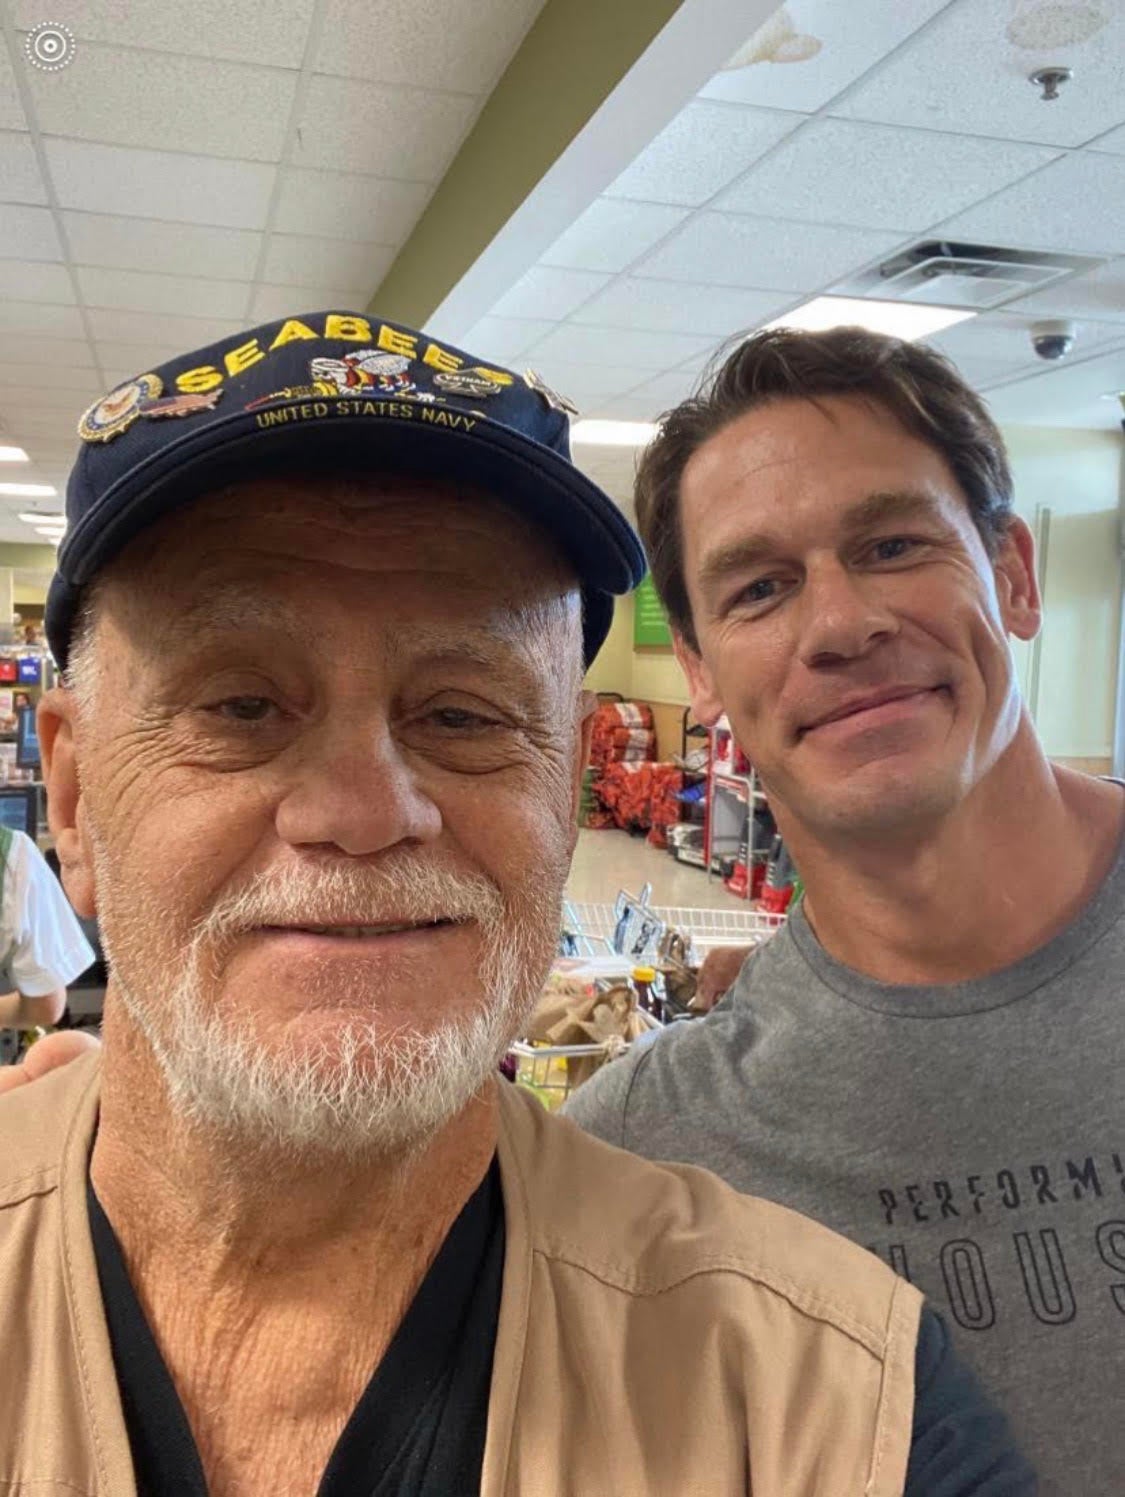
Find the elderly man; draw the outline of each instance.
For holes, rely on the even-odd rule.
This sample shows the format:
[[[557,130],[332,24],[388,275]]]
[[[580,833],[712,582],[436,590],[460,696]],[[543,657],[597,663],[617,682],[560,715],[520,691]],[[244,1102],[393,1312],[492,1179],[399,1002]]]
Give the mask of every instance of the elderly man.
[[[1031,535],[1012,509],[1012,484],[1001,437],[976,396],[936,353],[850,329],[821,334],[763,332],[734,351],[707,391],[671,413],[639,468],[638,511],[655,578],[670,611],[696,714],[711,723],[723,712],[760,773],[807,892],[785,930],[748,962],[728,998],[711,1016],[597,1078],[575,1098],[571,1115],[603,1137],[656,1158],[704,1164],[735,1184],[808,1213],[873,1249],[932,1298],[1014,1422],[1052,1497],[1125,1491],[1125,1439],[1116,1380],[1125,1334],[1125,1096],[1120,1079],[1125,1046],[1125,797],[1120,786],[1055,767],[1046,759],[1019,693],[1008,638],[1031,639],[1041,620]]]
[[[640,1161],[591,1139],[497,1077],[497,1064],[535,1001],[555,948],[590,718],[580,679],[608,629],[613,594],[638,580],[642,553],[616,509],[568,463],[566,417],[549,391],[393,325],[327,313],[274,324],[131,381],[87,412],[47,627],[67,680],[42,713],[52,821],[68,889],[79,910],[97,910],[110,963],[103,1061],[93,1055],[0,1099],[0,1331],[7,1369],[0,1409],[0,1480],[17,1491],[261,1495],[667,1493],[890,1497],[910,1493],[1025,1492],[1030,1480],[997,1419],[950,1355],[918,1293],[870,1255],[785,1210],[739,1196],[707,1174]]]

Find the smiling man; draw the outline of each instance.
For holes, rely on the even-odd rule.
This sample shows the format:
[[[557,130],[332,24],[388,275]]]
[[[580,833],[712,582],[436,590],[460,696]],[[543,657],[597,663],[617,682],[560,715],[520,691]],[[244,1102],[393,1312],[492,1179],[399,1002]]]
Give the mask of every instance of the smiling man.
[[[70,526],[48,605],[48,636],[67,680],[40,712],[53,827],[67,890],[81,912],[97,913],[110,967],[103,1050],[0,1097],[0,1487],[113,1497],[432,1497],[611,1493],[900,1497],[910,1462],[912,1492],[967,1497],[983,1470],[1003,1497],[1029,1490],[1002,1422],[948,1354],[914,1387],[922,1297],[862,1250],[783,1209],[739,1196],[707,1174],[649,1164],[589,1138],[498,1077],[497,1065],[535,1003],[555,950],[591,722],[581,676],[609,629],[613,593],[636,584],[644,567],[638,541],[612,504],[569,463],[566,413],[540,380],[490,368],[395,325],[330,313],[278,323],[142,376],[87,411],[68,499]],[[375,371],[393,353],[394,395],[332,391],[309,373],[334,361]],[[969,1454],[970,1476],[951,1482],[934,1425]]]
[[[678,1030],[583,1088],[568,1111],[588,1129],[651,1157],[704,1164],[736,1185],[807,1212],[872,1249],[927,1293],[1010,1414],[1052,1497],[1125,1490],[1125,1444],[1115,1377],[1125,1339],[1125,1094],[1119,1076],[1125,1049],[1125,795],[1120,787],[1048,762],[1020,695],[1008,639],[1032,639],[1041,621],[1031,535],[1016,514],[1003,442],[980,400],[936,353],[850,328],[827,333],[764,332],[738,347],[703,394],[672,412],[639,468],[637,514],[699,718],[712,724],[723,711],[758,771],[807,893],[784,930],[745,965],[726,1001],[703,1023]]]

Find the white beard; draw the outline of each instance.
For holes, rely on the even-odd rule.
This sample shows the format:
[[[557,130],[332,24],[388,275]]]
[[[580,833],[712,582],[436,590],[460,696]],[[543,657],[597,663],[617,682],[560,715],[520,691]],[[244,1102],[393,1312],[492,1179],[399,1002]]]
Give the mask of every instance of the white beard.
[[[174,1113],[187,1122],[272,1154],[353,1160],[417,1150],[462,1109],[491,1076],[537,1000],[557,938],[560,902],[529,878],[515,909],[508,909],[495,886],[482,876],[451,873],[400,857],[375,868],[336,865],[263,876],[241,893],[221,899],[194,934],[183,958],[182,976],[163,992],[135,992],[114,958],[126,953],[135,972],[141,924],[148,928],[150,959],[153,915],[134,910],[117,925],[110,954],[115,989],[156,1057]],[[409,911],[414,919],[455,918],[475,920],[484,946],[477,979],[483,997],[473,1008],[424,1028],[389,1031],[379,1020],[377,995],[346,1019],[333,1019],[321,1039],[271,1047],[235,1014],[215,1004],[213,995],[223,949],[238,933],[261,924],[327,924],[365,911],[364,923],[379,924],[379,910]],[[110,890],[107,860],[99,856],[99,903]]]

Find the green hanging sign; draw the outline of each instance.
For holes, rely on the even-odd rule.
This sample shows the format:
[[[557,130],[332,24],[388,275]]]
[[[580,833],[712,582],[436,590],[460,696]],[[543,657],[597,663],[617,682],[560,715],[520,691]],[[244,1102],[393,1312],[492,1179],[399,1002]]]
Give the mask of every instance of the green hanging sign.
[[[651,574],[647,574],[634,595],[634,646],[646,646],[671,647],[672,639],[667,617],[652,580]]]

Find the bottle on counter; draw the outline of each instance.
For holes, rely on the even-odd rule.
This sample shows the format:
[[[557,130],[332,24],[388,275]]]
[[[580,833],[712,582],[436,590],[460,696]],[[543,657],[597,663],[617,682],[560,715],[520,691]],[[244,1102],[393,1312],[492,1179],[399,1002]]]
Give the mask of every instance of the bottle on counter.
[[[632,983],[637,996],[638,1007],[664,1023],[664,1005],[655,988],[657,973],[655,967],[639,966],[632,970]]]

